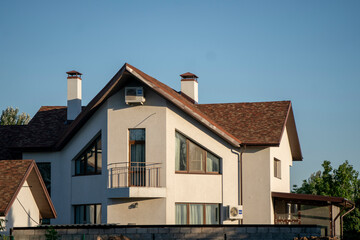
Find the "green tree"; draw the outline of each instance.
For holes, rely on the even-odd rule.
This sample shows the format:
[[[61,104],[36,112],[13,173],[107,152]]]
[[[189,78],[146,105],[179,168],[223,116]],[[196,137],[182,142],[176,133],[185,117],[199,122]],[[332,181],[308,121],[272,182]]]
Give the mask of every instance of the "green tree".
[[[19,110],[18,108],[14,109],[13,107],[7,107],[4,111],[3,109],[0,119],[0,125],[26,125],[30,121],[30,117],[28,114],[24,113],[19,114]]]
[[[322,165],[324,171],[318,171],[312,174],[308,180],[303,180],[301,188],[294,185],[293,192],[297,193],[321,195],[340,197],[345,198],[355,203],[358,207],[360,203],[360,185],[359,172],[357,171],[346,161],[337,168],[339,169],[333,169],[330,161],[324,161]],[[348,236],[348,239],[354,239],[352,234],[360,235],[360,210],[357,208],[344,217],[344,237]]]
[[[58,240],[60,237],[57,231],[51,226],[50,226],[46,229],[45,238],[47,240]]]

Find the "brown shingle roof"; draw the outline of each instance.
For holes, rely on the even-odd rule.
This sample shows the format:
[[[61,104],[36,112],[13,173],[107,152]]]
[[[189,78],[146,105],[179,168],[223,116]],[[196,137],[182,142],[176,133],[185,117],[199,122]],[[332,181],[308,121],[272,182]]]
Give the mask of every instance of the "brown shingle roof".
[[[16,198],[24,183],[26,179],[31,187],[30,189],[33,194],[36,203],[39,208],[40,213],[42,217],[49,218],[56,218],[56,213],[53,205],[48,194],[40,174],[39,170],[38,170],[34,160],[0,160],[0,216],[6,216]]]
[[[4,126],[0,126],[0,160],[3,159],[21,159],[22,157],[21,151],[13,149],[9,149],[9,148],[18,137],[22,131],[23,131],[26,126],[22,125],[6,125]]]
[[[276,102],[264,102],[242,103],[209,104],[202,104],[196,105],[199,109],[220,125],[227,131],[232,133],[233,135],[242,140],[243,144],[268,145],[278,145],[280,142],[285,122],[291,105],[291,101],[278,101]]]
[[[1,160],[0,163],[0,216],[4,216],[7,210],[12,203],[14,196],[22,185],[24,181],[24,178],[32,162],[31,160]]]
[[[67,108],[63,106],[42,106],[39,110],[17,138],[15,142],[12,145],[12,147],[25,148],[50,148],[55,145],[58,140],[63,132],[67,129],[68,125],[66,124],[67,112]]]
[[[270,102],[246,103],[210,104],[195,104],[180,93],[129,64],[125,64],[100,92],[96,95],[71,124],[66,125],[66,107],[42,107],[24,130],[18,137],[13,146],[19,148],[26,148],[29,150],[38,150],[42,149],[51,150],[60,150],[83,125],[102,104],[109,97],[120,89],[130,79],[136,78],[148,86],[215,133],[231,144],[236,147],[243,143],[250,145],[262,145],[266,146],[279,144],[287,119],[289,112],[292,114],[290,101]],[[300,149],[297,158],[302,158],[298,139],[293,145]]]

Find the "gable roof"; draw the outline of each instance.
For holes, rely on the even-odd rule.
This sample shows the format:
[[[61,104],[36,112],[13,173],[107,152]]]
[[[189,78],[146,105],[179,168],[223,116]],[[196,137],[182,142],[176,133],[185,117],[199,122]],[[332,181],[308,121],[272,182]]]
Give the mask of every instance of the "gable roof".
[[[89,103],[72,123],[68,125],[65,124],[66,118],[66,107],[42,107],[29,124],[28,128],[12,147],[25,149],[26,151],[43,150],[50,150],[54,151],[59,150],[66,145],[66,144],[107,99],[125,85],[127,81],[134,78],[146,85],[189,115],[226,141],[234,147],[238,147],[242,144],[250,145],[273,146],[278,146],[280,143],[281,136],[285,128],[289,114],[292,114],[291,101],[274,102],[252,103],[207,104],[196,104],[185,96],[159,81],[136,68],[126,63],[94,98]],[[294,160],[301,160],[302,156],[298,139],[291,139],[291,146],[297,154]],[[297,138],[295,123],[290,125],[295,127],[295,134],[289,137]]]
[[[38,206],[40,213],[43,218],[56,218],[56,213],[38,169],[34,161],[32,160],[0,160],[0,216],[6,216],[22,187],[25,181],[27,181],[31,187],[30,189],[34,197],[35,201]]]
[[[243,144],[250,145],[276,145],[280,143],[283,128],[291,103],[290,101],[280,101],[278,102],[264,102],[242,103],[209,104],[199,104],[197,107],[228,131],[234,134],[237,138],[242,140]]]

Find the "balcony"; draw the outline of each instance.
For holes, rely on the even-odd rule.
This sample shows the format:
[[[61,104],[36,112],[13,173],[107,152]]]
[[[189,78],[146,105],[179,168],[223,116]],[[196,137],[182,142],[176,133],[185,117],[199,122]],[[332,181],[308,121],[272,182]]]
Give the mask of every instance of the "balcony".
[[[161,186],[160,176],[161,170],[161,163],[135,162],[120,162],[118,163],[113,163],[108,165],[108,174],[109,178],[108,183],[108,198],[161,198],[166,196],[166,189]]]

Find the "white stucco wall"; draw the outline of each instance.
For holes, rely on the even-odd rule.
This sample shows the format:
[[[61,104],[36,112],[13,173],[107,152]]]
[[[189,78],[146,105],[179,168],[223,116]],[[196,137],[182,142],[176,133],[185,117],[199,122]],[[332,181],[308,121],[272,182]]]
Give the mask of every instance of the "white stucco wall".
[[[270,155],[271,165],[269,169],[270,170],[271,182],[271,191],[278,192],[290,192],[290,168],[292,165],[292,158],[290,146],[287,131],[285,127],[280,143],[280,147],[271,147],[270,150]],[[281,161],[281,178],[274,177],[274,158],[276,158]]]
[[[76,204],[101,204],[106,207],[107,200],[104,196],[106,195],[107,173],[106,164],[107,152],[103,150],[102,159],[102,174],[89,176],[74,176],[74,157],[84,149],[99,132],[101,132],[102,147],[107,146],[107,122],[106,105],[102,105],[100,108],[69,142],[61,151],[57,152],[23,153],[23,159],[33,159],[37,162],[51,162],[51,198],[58,215],[56,219],[51,219],[51,224],[69,224],[74,223],[73,209],[72,206]],[[106,213],[107,214],[106,208],[102,208],[102,223],[107,221]]]
[[[279,147],[270,147],[270,179],[271,185],[270,192],[283,192],[290,193],[290,168],[292,165],[292,159],[291,150],[288,137],[287,129],[285,128],[281,139]],[[274,177],[274,158],[275,158],[281,161],[281,178]],[[270,201],[271,205],[271,223],[274,223],[274,212],[273,201]]]
[[[270,154],[270,149],[268,148],[252,147],[251,149],[249,146],[243,154],[243,186],[244,216],[244,224],[270,224],[271,222],[270,214],[271,209],[270,200],[271,202],[270,189],[270,162],[269,158]]]
[[[244,224],[274,224],[274,217],[273,204],[271,196],[271,192],[290,192],[290,166],[292,166],[292,157],[288,137],[287,130],[284,129],[279,147],[270,147],[266,148],[262,147],[257,147],[247,148],[243,156],[243,164],[244,206]],[[281,160],[281,177],[280,179],[274,176],[274,158]]]
[[[7,222],[6,223],[6,232],[9,233],[10,228],[15,227],[31,227],[39,225],[41,216],[40,215],[39,209],[32,194],[29,186],[27,181],[25,181],[19,192],[8,213],[5,218]]]
[[[108,223],[114,223],[124,225],[132,224],[141,225],[145,225],[164,224],[166,220],[164,212],[166,207],[164,198],[156,199],[136,199],[133,198],[129,199],[110,199],[108,203]]]
[[[218,203],[225,206],[230,205],[238,205],[238,180],[237,175],[238,159],[237,155],[231,152],[231,146],[202,125],[171,104],[169,103],[167,113],[167,126],[166,124],[167,140],[166,145],[168,162],[166,170],[167,186],[167,196],[166,200],[167,204],[166,213],[167,224],[175,224],[175,203]],[[187,174],[175,173],[175,132],[178,131],[202,147],[220,157],[222,162],[222,174],[215,175],[203,174]],[[226,221],[224,223],[236,223],[239,221]]]

